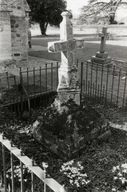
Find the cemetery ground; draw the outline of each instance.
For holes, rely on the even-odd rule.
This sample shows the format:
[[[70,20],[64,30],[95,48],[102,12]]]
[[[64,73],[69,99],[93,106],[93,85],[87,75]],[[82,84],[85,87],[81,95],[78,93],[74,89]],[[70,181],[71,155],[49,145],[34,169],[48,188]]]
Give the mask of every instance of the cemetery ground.
[[[54,109],[52,112],[50,106],[46,111],[42,107],[33,110],[32,117],[27,120],[17,119],[16,113],[11,113],[7,110],[2,110],[0,113],[1,119],[0,132],[4,132],[4,136],[8,138],[12,143],[22,150],[24,154],[33,159],[35,163],[43,169],[42,163],[44,162],[48,164],[47,173],[47,177],[52,177],[58,181],[59,183],[65,185],[70,190],[94,192],[101,192],[118,191],[122,192],[126,191],[127,181],[127,174],[126,176],[127,169],[126,165],[127,159],[127,154],[126,150],[127,144],[127,133],[113,128],[109,128],[109,122],[114,120],[118,117],[113,113],[119,109],[115,108],[107,108],[102,105],[88,105],[84,105],[78,112],[76,108],[76,114],[71,121],[70,114],[63,113],[62,115],[58,115]],[[75,136],[75,143],[79,148],[78,142],[82,137],[82,135],[85,135],[85,140],[82,144],[84,148],[80,150],[73,156],[68,158],[67,151],[64,144],[61,143],[65,132],[67,137],[65,143],[65,144],[69,144],[68,138],[73,132],[72,127],[76,121],[80,134]],[[33,125],[36,126],[35,121],[38,119],[41,124],[38,130],[42,129],[42,132],[37,137],[33,137]],[[29,187],[29,174],[24,176],[26,180],[25,187]],[[16,175],[15,180],[17,188],[19,185],[18,180],[20,175]],[[41,134],[46,135],[46,138],[40,143]],[[66,130],[64,126],[68,121],[68,130]],[[57,138],[56,145],[54,145],[54,138]],[[72,105],[70,109],[73,111],[75,106]],[[6,157],[8,160],[8,150],[6,153]],[[58,135],[62,131],[62,136]],[[61,151],[56,151],[57,147]],[[41,183],[37,185],[41,188]],[[73,151],[73,146],[71,146],[71,150]],[[7,170],[8,176],[10,170]],[[43,119],[44,118],[45,125],[44,126]],[[53,131],[55,128],[55,136]],[[41,191],[40,189],[36,190],[37,191]],[[8,161],[8,167],[10,166]],[[64,109],[66,109],[67,105]]]
[[[38,36],[32,38],[32,42],[33,48],[34,49],[30,50],[29,55],[47,59],[47,60],[51,59],[50,60],[60,61],[60,54],[58,53],[48,53],[47,48],[48,42],[53,41],[57,41],[59,40],[59,36],[54,36],[52,35],[45,37],[41,38]],[[75,36],[76,39],[83,39],[86,41],[85,46],[86,47],[82,50],[77,50],[77,59],[79,59],[82,61],[86,60],[91,58],[92,55],[96,55],[94,54],[99,50],[100,38],[96,37],[91,37],[91,38],[83,36]],[[120,60],[127,60],[126,50],[127,42],[127,38],[124,37],[124,38],[105,41],[107,42],[106,49],[111,57],[114,58],[116,58]]]
[[[51,176],[70,190],[92,192],[110,192],[114,191],[118,192],[126,192],[127,188],[127,150],[126,152],[127,144],[127,131],[115,129],[109,126],[109,122],[124,124],[127,120],[127,113],[126,109],[123,111],[116,107],[111,107],[108,105],[98,104],[92,100],[90,103],[83,102],[80,110],[76,113],[74,104],[70,105],[69,111],[67,106],[63,109],[68,112],[58,115],[55,110],[51,111],[50,107],[45,111],[43,112],[44,108],[42,107],[33,110],[31,117],[23,120],[17,118],[16,114],[5,110],[0,111],[0,132],[4,131],[4,135],[9,139],[17,146],[21,148],[25,154],[31,158],[43,168],[42,162],[48,163],[47,176]],[[77,151],[76,156],[66,159],[62,158],[63,154],[62,151],[58,152],[55,148],[62,148],[63,152],[67,153],[66,149],[64,149],[65,145],[61,141],[63,138],[58,134],[62,127],[64,132],[66,129],[62,125],[67,122],[69,123],[68,127],[71,129],[75,122],[80,132],[80,134],[74,136],[74,141],[78,143],[82,138],[83,134],[86,136],[83,145],[86,145],[81,150]],[[39,38],[33,39],[32,45],[43,45],[44,49],[40,51],[40,46],[38,48],[33,46],[33,50],[30,50],[29,55],[39,58],[44,58],[47,60],[56,60],[60,61],[60,55],[48,53],[46,49],[48,40],[43,38],[42,43]],[[43,118],[48,119],[50,116],[50,121],[46,123],[49,128],[49,136],[45,129],[41,133],[46,134],[48,146],[47,148],[44,140],[41,144],[33,136],[33,124],[38,119],[43,128]],[[97,52],[100,46],[91,43],[87,43],[85,49],[77,51],[77,58],[81,61],[88,59]],[[109,45],[107,49],[110,55],[127,61],[126,47]],[[65,144],[68,141],[71,133],[67,133],[69,137],[65,139]],[[74,111],[74,117],[70,117],[70,111]],[[56,132],[55,136],[51,129],[56,128]],[[78,118],[82,116],[82,120],[80,123]],[[53,139],[57,140],[55,146]],[[28,183],[26,182],[26,185],[29,189]],[[38,62],[39,67],[42,64]],[[59,121],[56,127],[56,121]],[[52,144],[54,148],[50,148]],[[27,177],[25,181],[29,181]]]
[[[119,102],[121,102],[121,98],[123,97],[125,88],[126,80],[125,75],[126,77],[126,65],[127,57],[126,52],[127,44],[127,40],[124,36],[123,40],[121,36],[121,38],[112,40],[108,40],[106,47],[106,50],[111,58],[117,60],[123,61],[126,63],[124,64],[117,64],[121,62],[115,62],[115,67],[117,68],[113,69],[113,67],[109,68],[109,73],[107,69],[104,72],[103,79],[104,77],[103,83],[102,83],[106,90],[107,74],[108,72],[108,92],[109,92],[107,96],[111,98],[112,88],[112,81],[114,81],[113,83],[114,93],[113,93],[116,98],[118,94],[119,94]],[[100,90],[101,85],[102,71],[103,69],[97,66],[97,70],[93,70],[93,66],[87,65],[84,61],[90,60],[93,55],[99,50],[100,43],[100,39],[97,37],[87,37],[78,35],[78,36],[74,37],[80,39],[84,38],[86,40],[85,47],[86,48],[77,50],[76,55],[79,65],[79,77],[83,76],[83,89],[85,86],[86,81],[88,81],[88,85],[91,80],[91,67],[92,69],[92,81],[97,83]],[[44,38],[37,37],[33,37],[32,41],[33,47],[32,51],[31,49],[28,55],[33,56],[39,58],[49,59],[53,61],[60,61],[60,53],[49,53],[47,49],[48,42],[53,41],[57,41],[59,40],[59,36],[51,36],[51,34],[48,38],[48,36]],[[81,62],[84,62],[83,69],[83,73],[80,68],[81,66]],[[119,86],[119,93],[118,92],[117,94],[118,88],[118,84]],[[114,70],[115,72],[116,73],[113,77]],[[91,85],[95,87],[97,86],[95,85]],[[87,80],[86,80],[86,76],[87,76]],[[120,78],[119,77],[120,74]]]

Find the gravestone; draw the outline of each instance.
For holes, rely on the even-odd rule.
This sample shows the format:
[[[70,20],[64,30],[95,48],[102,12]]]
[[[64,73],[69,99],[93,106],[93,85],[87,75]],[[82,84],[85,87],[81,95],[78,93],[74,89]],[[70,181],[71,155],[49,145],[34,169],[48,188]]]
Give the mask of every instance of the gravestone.
[[[78,66],[76,60],[76,49],[79,48],[83,48],[84,46],[84,40],[75,40],[73,37],[73,28],[72,23],[69,17],[70,17],[70,14],[67,12],[63,12],[62,15],[63,19],[60,25],[60,41],[53,42],[49,42],[48,45],[48,50],[51,52],[61,52],[61,62],[60,67],[58,72],[59,74],[59,81],[57,90],[58,92],[58,99],[60,103],[66,103],[69,99],[73,99],[77,104],[80,104],[80,90],[78,78]]]
[[[0,70],[5,69],[12,67],[12,71],[13,69],[12,65],[13,66],[21,67],[23,65],[27,65],[28,55],[28,37],[29,17],[29,12],[30,10],[26,0],[0,0]]]
[[[100,48],[99,52],[96,53],[96,56],[92,56],[91,61],[93,62],[91,63],[100,64],[107,64],[111,63],[111,57],[109,57],[107,52],[105,51],[106,47],[106,40],[108,35],[107,30],[107,28],[105,27],[102,28],[102,33],[99,34],[99,35],[101,38]]]

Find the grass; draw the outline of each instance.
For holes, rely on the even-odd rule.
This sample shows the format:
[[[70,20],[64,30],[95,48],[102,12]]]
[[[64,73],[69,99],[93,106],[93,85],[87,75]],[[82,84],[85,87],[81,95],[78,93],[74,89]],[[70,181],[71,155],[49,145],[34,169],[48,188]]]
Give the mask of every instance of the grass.
[[[89,43],[88,41],[95,40],[97,39],[94,39],[88,38],[86,43],[85,42],[85,47],[84,49],[80,49],[77,51],[76,58],[82,60],[86,60],[90,58],[92,58],[90,57],[96,54],[96,53],[99,49],[99,44],[93,43]],[[116,45],[108,45],[105,47],[107,47],[106,49],[111,57],[113,58],[117,58],[125,60],[127,60],[126,47],[124,47]],[[29,53],[32,57],[32,55],[35,56],[42,58],[54,60],[54,59],[59,60],[60,60],[60,54],[48,53],[48,51],[46,50],[44,51],[34,51],[36,52],[30,51]],[[33,38],[32,41],[32,45],[39,45],[45,47],[47,50],[48,44],[48,42],[54,41],[58,41],[59,39],[59,37],[48,37],[46,38]]]
[[[29,56],[37,57],[47,59],[47,60],[60,61],[61,60],[60,53],[48,53],[48,51],[44,50],[42,51],[31,51],[29,52]]]
[[[125,83],[126,79],[122,80],[119,81],[119,77],[118,78],[119,73],[115,76],[113,81],[113,69],[111,69],[112,73],[108,75],[108,87],[106,87],[107,77],[107,72],[104,72],[103,79],[102,87],[104,88],[104,95],[107,94],[108,92],[108,98],[116,103],[120,103],[120,105],[122,104],[122,100],[124,96],[126,97]],[[53,41],[57,41],[59,40],[59,36],[52,36],[44,38],[37,37],[39,38],[33,38],[32,40],[32,44],[35,45],[39,45],[45,47],[45,50],[39,51],[31,51],[30,50],[29,55],[42,58],[60,61],[61,60],[60,53],[48,53],[48,51],[46,50],[48,46],[48,42]],[[99,39],[95,38],[86,38],[87,41],[85,45],[85,48],[81,49],[78,49],[76,53],[76,57],[79,61],[79,62],[83,61],[83,62],[91,58],[91,56],[95,55],[96,53],[99,49],[99,44],[93,43],[89,43],[88,40],[90,41],[93,40],[97,41]],[[120,60],[127,60],[126,47],[119,46],[113,45],[107,45],[107,50],[109,54],[112,58],[116,58]],[[93,90],[93,95],[94,95],[98,88],[100,89],[101,85],[101,72],[98,72],[97,80],[96,82],[96,70],[93,70],[92,75],[92,87],[93,85],[96,89],[94,92]],[[83,83],[83,89],[85,92],[86,76],[86,68],[84,64]],[[87,87],[89,83],[91,84],[90,79],[91,81],[91,71],[90,66],[88,70]],[[126,68],[125,65],[124,63],[124,68]],[[118,65],[121,67],[121,64]],[[121,76],[120,78],[122,78],[122,74]],[[126,100],[125,98],[125,102],[126,104]],[[79,76],[81,75],[80,73]],[[113,91],[113,96],[112,94]],[[107,89],[107,93],[106,92]]]

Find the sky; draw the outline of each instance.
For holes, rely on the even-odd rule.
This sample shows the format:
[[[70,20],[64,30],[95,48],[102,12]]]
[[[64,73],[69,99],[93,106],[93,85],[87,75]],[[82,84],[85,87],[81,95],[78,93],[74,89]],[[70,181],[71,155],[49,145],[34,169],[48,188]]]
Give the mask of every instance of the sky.
[[[67,0],[67,8],[72,10],[73,15],[79,15],[80,8],[81,8],[85,5],[87,5],[88,0]]]
[[[67,8],[72,10],[73,16],[76,17],[80,14],[80,10],[83,6],[88,4],[88,0],[66,0],[67,2]],[[127,9],[120,9],[119,11],[118,9],[117,18],[119,20],[121,20],[121,18],[125,18],[126,17],[127,19]]]

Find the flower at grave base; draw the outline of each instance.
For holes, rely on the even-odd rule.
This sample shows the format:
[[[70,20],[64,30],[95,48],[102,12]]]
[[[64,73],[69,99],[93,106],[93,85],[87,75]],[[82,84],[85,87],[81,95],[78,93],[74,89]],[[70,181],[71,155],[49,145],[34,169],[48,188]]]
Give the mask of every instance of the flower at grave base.
[[[123,164],[122,163],[121,168],[122,168],[127,170],[127,163]]]
[[[71,180],[69,181],[72,186],[74,184],[73,180]]]
[[[116,189],[114,188],[112,188],[112,192],[116,192]]]
[[[48,168],[48,164],[44,162],[42,162],[42,165],[44,169]]]
[[[64,174],[68,179],[68,180],[71,185],[72,186],[78,188],[85,186],[90,183],[90,180],[88,180],[88,177],[86,173],[82,173],[82,172],[84,168],[81,164],[81,162],[74,162],[74,160],[73,160],[71,161],[70,161],[66,163],[64,163],[61,167],[60,172]]]
[[[36,120],[33,124],[33,128],[38,128],[36,127],[40,124],[38,120]]]
[[[122,175],[119,171],[118,176],[121,177],[122,177]]]
[[[114,180],[117,180],[118,178],[119,177],[114,177]]]
[[[118,166],[114,167],[113,167],[112,171],[114,174],[114,178],[113,176],[114,181],[114,185],[115,183],[114,188],[115,190],[113,191],[117,190],[116,191],[121,187],[126,191],[127,187],[127,164],[126,163]]]

